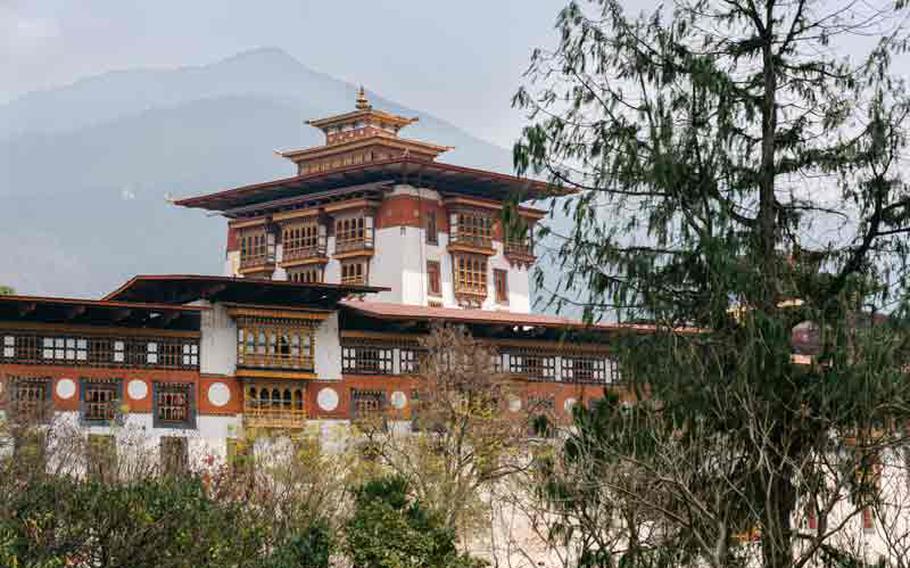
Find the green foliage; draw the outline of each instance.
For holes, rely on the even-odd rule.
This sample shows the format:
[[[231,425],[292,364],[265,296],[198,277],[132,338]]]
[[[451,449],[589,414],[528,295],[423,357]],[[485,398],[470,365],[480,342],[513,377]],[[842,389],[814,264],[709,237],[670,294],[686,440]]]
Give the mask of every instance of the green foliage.
[[[903,80],[890,72],[892,57],[905,52],[903,3],[873,2],[843,10],[841,4],[817,0],[773,1],[674,0],[671,8],[629,18],[618,0],[570,2],[558,17],[558,45],[534,53],[528,84],[514,99],[533,118],[515,149],[516,166],[578,191],[552,210],[570,225],[556,241],[562,274],[553,301],[584,291],[586,317],[656,321],[656,333],[624,337],[617,351],[623,376],[638,403],[629,409],[611,400],[576,416],[577,429],[559,456],[540,465],[543,496],[563,514],[551,527],[554,542],[581,544],[579,556],[591,566],[623,561],[647,566],[674,554],[678,564],[726,566],[740,562],[752,534],[760,534],[761,563],[769,568],[803,565],[829,542],[829,535],[801,533],[797,520],[806,503],[823,512],[875,506],[880,497],[863,471],[902,441],[895,425],[910,421],[910,380],[906,374],[908,334],[901,308],[910,302],[907,256],[910,251],[910,191],[900,164],[906,152],[910,104]],[[879,38],[862,57],[843,57],[830,48],[871,32]],[[794,341],[799,328],[811,330],[811,340]],[[811,361],[794,362],[794,349]]]
[[[407,481],[398,475],[369,480],[355,491],[355,511],[345,527],[346,548],[355,566],[362,568],[475,568],[481,566],[480,562],[457,552],[455,544],[455,533],[445,527],[442,521],[410,496]]]
[[[0,565],[14,567],[93,567],[175,568],[257,566],[280,568],[296,566],[327,567],[333,544],[328,525],[320,524],[299,528],[297,533],[286,538],[270,534],[271,527],[252,514],[248,503],[213,500],[199,479],[151,478],[125,484],[107,484],[95,481],[82,481],[67,477],[33,476],[5,493],[6,500],[0,505]]]
[[[0,296],[5,295],[13,295],[15,294],[15,290],[11,287],[10,286],[0,285]]]

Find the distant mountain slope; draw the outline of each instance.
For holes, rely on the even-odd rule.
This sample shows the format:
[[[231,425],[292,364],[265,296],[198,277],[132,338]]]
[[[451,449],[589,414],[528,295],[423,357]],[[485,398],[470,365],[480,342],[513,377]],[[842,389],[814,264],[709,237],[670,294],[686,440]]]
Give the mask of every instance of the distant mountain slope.
[[[212,65],[171,70],[138,70],[109,73],[54,90],[27,95],[0,108],[0,197],[5,205],[0,210],[0,281],[24,293],[94,295],[110,290],[136,272],[220,272],[225,226],[221,219],[171,206],[164,197],[199,193],[294,174],[291,164],[275,156],[271,151],[319,143],[319,135],[302,121],[351,109],[356,87],[310,70],[280,50],[265,49],[244,53]],[[464,165],[509,172],[510,152],[476,138],[443,121],[370,94],[375,106],[421,119],[407,129],[404,135],[458,147],[442,159]]]

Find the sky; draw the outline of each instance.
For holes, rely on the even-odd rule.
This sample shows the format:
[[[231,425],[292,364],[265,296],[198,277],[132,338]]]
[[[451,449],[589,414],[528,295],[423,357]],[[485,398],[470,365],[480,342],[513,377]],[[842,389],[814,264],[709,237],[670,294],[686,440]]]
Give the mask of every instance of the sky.
[[[520,112],[510,108],[510,99],[520,84],[533,48],[553,46],[555,17],[566,0],[324,0],[159,0],[144,2],[116,0],[0,0],[0,88],[0,103],[24,93],[67,84],[77,79],[113,70],[140,67],[170,67],[210,63],[254,47],[280,47],[310,68],[371,89],[404,105],[433,114],[503,147],[511,147],[524,121]]]

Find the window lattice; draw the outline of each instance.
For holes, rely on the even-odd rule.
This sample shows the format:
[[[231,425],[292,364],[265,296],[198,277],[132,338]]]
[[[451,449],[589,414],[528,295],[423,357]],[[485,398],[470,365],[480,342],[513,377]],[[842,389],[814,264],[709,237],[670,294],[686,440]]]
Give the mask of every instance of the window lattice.
[[[556,355],[543,355],[529,351],[520,351],[518,352],[511,352],[507,354],[509,373],[517,374],[526,376],[530,380],[556,380]]]
[[[155,418],[156,426],[184,426],[190,423],[192,415],[191,403],[192,399],[192,384],[184,383],[155,383]]]
[[[324,241],[320,237],[320,226],[316,221],[303,222],[305,223],[292,224],[284,227],[282,233],[282,240],[283,260],[286,261],[319,256],[325,253]]]
[[[83,380],[82,412],[84,421],[95,422],[108,422],[114,419],[120,399],[120,380]]]
[[[493,219],[491,215],[476,211],[465,211],[457,214],[456,217],[457,222],[455,231],[453,231],[452,240],[456,243],[482,247],[491,247],[493,235]]]
[[[509,300],[508,292],[507,275],[508,274],[506,270],[498,269],[494,269],[494,285],[496,302],[502,304],[507,304]]]
[[[61,363],[73,366],[184,369],[197,369],[199,362],[199,345],[196,339],[154,337],[150,338],[133,337],[129,338],[77,336],[46,336],[28,332],[10,332],[3,335],[3,358],[20,363],[37,364]]]
[[[369,390],[351,389],[351,408],[352,418],[366,418],[382,413],[385,407],[385,394],[381,391]]]
[[[487,292],[487,258],[481,255],[467,254],[452,255],[455,262],[455,294],[467,294],[481,296],[486,296]]]
[[[341,263],[341,283],[352,285],[367,285],[367,261],[357,260],[359,261],[345,261]]]
[[[399,350],[399,365],[401,374],[413,374],[417,372],[418,368],[418,358],[416,350],[403,348]]]
[[[267,231],[263,228],[242,231],[240,237],[240,261],[241,267],[254,266],[265,264],[274,261],[274,253],[270,245]]]
[[[342,217],[335,220],[335,235],[336,239],[335,248],[336,253],[372,247],[372,236],[371,231],[368,227],[366,217],[362,216],[352,216],[350,217]]]
[[[393,374],[394,370],[393,363],[394,348],[390,347],[369,345],[345,345],[342,350],[342,364],[343,372],[354,374]]]
[[[305,320],[289,320],[258,318],[243,318],[238,321],[238,365],[247,367],[273,368],[312,371],[314,367],[315,329],[318,323]]]
[[[52,381],[48,378],[18,377],[10,377],[7,382],[9,391],[8,396],[8,411],[13,418],[20,421],[35,422],[48,422],[52,411],[50,386]]]
[[[565,382],[609,384],[617,381],[617,370],[615,361],[604,357],[582,356],[575,356],[562,358],[562,380]]]
[[[440,263],[437,261],[427,261],[428,292],[431,295],[437,296],[441,295],[441,274]]]

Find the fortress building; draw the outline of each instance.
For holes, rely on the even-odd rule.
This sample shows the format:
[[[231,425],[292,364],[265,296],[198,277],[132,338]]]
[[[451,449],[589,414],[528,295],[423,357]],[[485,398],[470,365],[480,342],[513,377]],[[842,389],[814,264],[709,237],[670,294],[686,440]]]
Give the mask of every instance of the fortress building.
[[[280,153],[295,164],[298,175],[179,200],[176,205],[221,213],[227,220],[226,275],[138,275],[100,300],[14,296],[0,297],[0,382],[3,412],[9,417],[36,421],[69,420],[115,448],[119,434],[130,426],[144,430],[163,453],[184,461],[201,454],[225,455],[234,440],[250,428],[292,432],[308,427],[346,424],[363,414],[380,412],[405,429],[411,419],[422,338],[436,322],[462,325],[497,351],[496,364],[518,387],[514,396],[503,402],[501,412],[516,412],[533,405],[565,419],[573,405],[601,397],[620,379],[610,352],[610,339],[629,327],[585,324],[565,318],[531,313],[530,270],[535,266],[534,230],[545,212],[518,204],[561,192],[545,183],[435,161],[448,147],[400,137],[401,130],[416,120],[373,109],[361,90],[354,111],[308,122],[325,133],[324,145]]]

